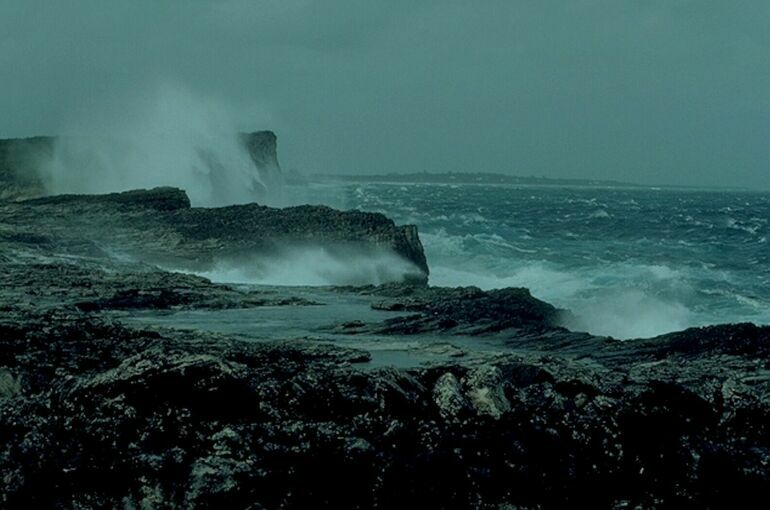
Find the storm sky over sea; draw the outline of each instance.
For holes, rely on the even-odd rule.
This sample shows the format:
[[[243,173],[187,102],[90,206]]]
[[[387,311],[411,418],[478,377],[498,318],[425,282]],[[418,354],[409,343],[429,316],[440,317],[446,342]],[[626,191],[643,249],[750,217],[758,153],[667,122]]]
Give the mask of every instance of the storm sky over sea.
[[[235,129],[272,128],[278,133],[283,166],[305,172],[344,173],[418,172],[422,171],[493,172],[554,177],[618,179],[650,184],[731,185],[770,189],[770,3],[766,0],[602,0],[372,1],[368,0],[82,1],[0,0],[0,137],[68,133],[90,123],[106,130],[143,110],[135,106],[161,90],[184,90],[185,99],[223,107]],[[186,122],[183,114],[165,123]]]

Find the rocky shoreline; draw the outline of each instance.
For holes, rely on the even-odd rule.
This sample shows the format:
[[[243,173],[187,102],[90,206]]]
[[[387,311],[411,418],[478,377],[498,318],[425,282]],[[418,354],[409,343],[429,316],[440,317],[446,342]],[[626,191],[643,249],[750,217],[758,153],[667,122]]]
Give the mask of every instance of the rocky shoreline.
[[[307,206],[277,210],[253,204],[213,209],[192,208],[182,190],[164,188],[100,196],[60,196],[0,202],[0,508],[573,508],[731,508],[747,506],[770,493],[770,328],[744,324],[694,329],[646,340],[622,341],[568,331],[559,325],[565,312],[533,297],[526,289],[478,290],[427,287],[428,266],[415,228],[397,226],[382,215]],[[199,276],[159,270],[157,264],[170,261],[194,269],[210,267],[218,253],[244,254],[291,242],[365,250],[386,249],[417,268],[407,281],[375,286],[328,288],[325,293],[363,298],[373,310],[395,313],[382,320],[331,321],[324,337],[284,335],[279,327],[268,342],[208,331],[141,327],[123,319],[135,311],[205,311],[291,307],[297,314],[324,305],[293,290],[219,285]],[[407,368],[370,367],[371,351],[355,338],[428,344],[463,338],[465,347],[430,362]],[[495,349],[473,349],[476,340]]]
[[[103,195],[58,195],[19,201],[0,202],[0,249],[7,254],[35,254],[39,256],[71,256],[102,260],[109,265],[117,259],[194,271],[212,270],[219,264],[237,264],[258,255],[280,257],[285,250],[300,250],[318,247],[341,258],[349,257],[351,253],[363,256],[393,255],[411,266],[403,278],[417,282],[426,283],[429,270],[416,228],[410,225],[397,226],[382,214],[356,211],[338,211],[325,206],[300,206],[281,209],[252,204],[212,208],[192,207],[185,192],[176,188],[156,188]]]
[[[204,332],[129,328],[106,312],[111,308],[142,307],[297,306],[307,302],[275,300],[182,275],[149,274],[141,281],[129,279],[116,286],[106,277],[52,265],[30,268],[47,281],[58,282],[59,295],[46,306],[20,299],[44,288],[33,282],[3,303],[0,326],[0,473],[4,482],[0,494],[2,507],[109,508],[389,508],[404,507],[545,508],[588,505],[595,508],[736,507],[767,494],[770,409],[770,328],[741,325],[690,330],[650,340],[625,342],[572,333],[544,322],[511,325],[508,318],[475,334],[495,336],[507,351],[411,369],[366,369],[367,351],[293,338],[261,344]],[[527,297],[469,290],[422,289],[418,293],[431,308],[416,310],[409,322],[445,335],[453,334],[446,321],[472,324],[486,310]],[[132,300],[100,299],[103,290],[114,287],[115,294],[125,296],[125,286],[135,289]],[[456,293],[474,296],[457,309]],[[361,290],[393,294],[394,288]],[[387,327],[378,329],[382,335],[395,334]]]

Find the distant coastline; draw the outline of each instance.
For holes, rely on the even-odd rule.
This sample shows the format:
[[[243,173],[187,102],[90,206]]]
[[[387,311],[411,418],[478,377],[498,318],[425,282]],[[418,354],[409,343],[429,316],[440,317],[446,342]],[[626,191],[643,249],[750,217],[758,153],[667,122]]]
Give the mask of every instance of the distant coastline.
[[[548,186],[628,188],[643,189],[664,189],[724,191],[752,191],[747,188],[735,186],[731,187],[672,185],[651,185],[615,180],[564,178],[551,178],[539,176],[521,176],[496,173],[488,173],[422,172],[420,173],[396,173],[365,175],[341,174],[326,174],[318,176],[325,180],[336,180],[348,182],[395,183],[412,184],[456,184],[503,185]]]

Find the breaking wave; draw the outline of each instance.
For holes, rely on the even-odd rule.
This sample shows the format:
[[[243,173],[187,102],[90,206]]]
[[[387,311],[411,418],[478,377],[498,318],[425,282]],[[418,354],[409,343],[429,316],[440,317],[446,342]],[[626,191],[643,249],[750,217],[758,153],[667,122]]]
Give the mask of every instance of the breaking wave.
[[[350,250],[343,252],[333,252],[326,248],[319,247],[292,247],[267,255],[255,255],[247,259],[219,261],[213,270],[195,273],[216,282],[227,283],[297,286],[379,285],[385,283],[402,281],[407,278],[421,275],[420,270],[410,262],[390,251],[362,251]]]
[[[72,134],[57,139],[50,159],[40,163],[39,173],[49,193],[103,193],[161,186],[174,186],[186,190],[194,206],[214,206],[259,201],[266,204],[279,190],[267,194],[267,186],[238,136],[239,126],[236,115],[227,105],[210,98],[199,96],[182,87],[164,84],[139,99],[124,99],[94,110],[103,112],[120,111],[120,115],[95,114],[96,118],[73,120],[66,130]]]
[[[375,208],[402,223],[417,223],[431,270],[430,283],[443,286],[473,285],[486,289],[505,287],[528,287],[536,297],[573,312],[566,327],[624,339],[649,337],[694,326],[732,322],[770,323],[770,260],[766,251],[770,205],[767,195],[684,191],[542,188],[500,188],[480,186],[450,186],[366,184],[349,187],[349,204],[362,209]]]

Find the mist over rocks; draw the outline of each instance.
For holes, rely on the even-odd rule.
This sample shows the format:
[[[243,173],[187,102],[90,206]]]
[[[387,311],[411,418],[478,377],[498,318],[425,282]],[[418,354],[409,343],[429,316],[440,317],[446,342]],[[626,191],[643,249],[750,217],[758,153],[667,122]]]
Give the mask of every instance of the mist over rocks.
[[[169,133],[135,133],[93,136],[42,136],[30,138],[0,140],[0,200],[19,200],[53,194],[118,192],[140,187],[173,186],[193,189],[201,205],[226,205],[234,202],[264,202],[270,198],[269,193],[280,195],[283,178],[277,154],[277,138],[274,132],[264,130],[226,135],[219,133],[190,135]]]
[[[31,138],[19,139],[0,139],[0,200],[8,200],[29,198],[42,195],[46,193],[45,187],[39,171],[40,166],[46,161],[50,161],[53,156],[55,137],[40,136]]]
[[[263,179],[272,182],[277,182],[281,177],[281,168],[278,161],[277,148],[277,135],[272,131],[265,130],[246,133],[240,133],[239,136],[243,145],[247,150],[253,162],[262,172]]]

